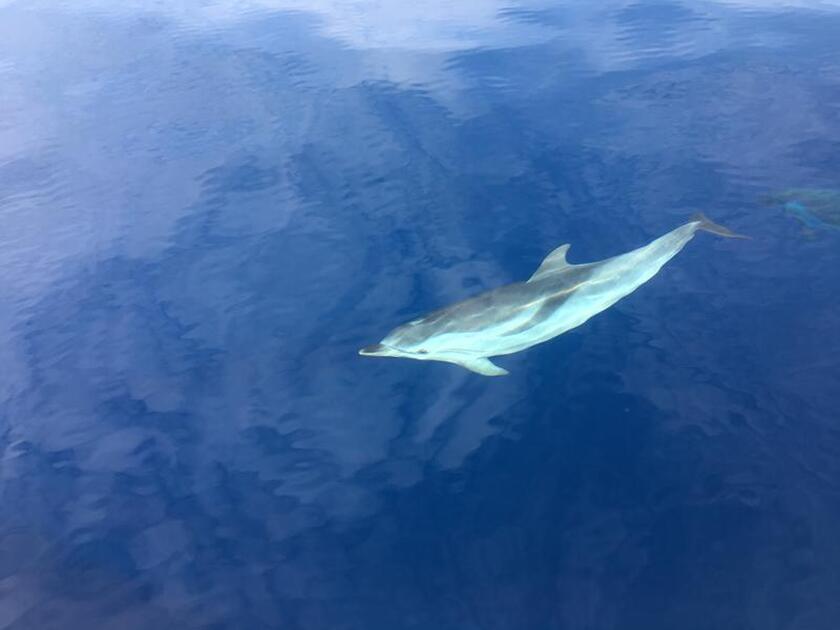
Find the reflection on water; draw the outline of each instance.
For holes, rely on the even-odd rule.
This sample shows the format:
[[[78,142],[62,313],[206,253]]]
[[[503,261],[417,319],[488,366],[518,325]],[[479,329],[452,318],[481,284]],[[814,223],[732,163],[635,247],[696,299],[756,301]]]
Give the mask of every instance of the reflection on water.
[[[26,3],[0,1],[0,280],[0,628],[453,628],[760,628],[833,629],[837,608],[839,489],[837,238],[793,239],[788,221],[755,201],[770,189],[837,186],[840,85],[837,3],[747,2],[467,3],[463,6],[276,1],[188,3],[176,8],[135,3]],[[735,249],[711,239],[685,252],[641,293],[556,341],[510,359],[511,376],[490,381],[444,364],[363,360],[355,350],[403,320],[531,273],[547,250],[570,241],[579,260],[604,259],[672,228],[698,208],[756,238]]]

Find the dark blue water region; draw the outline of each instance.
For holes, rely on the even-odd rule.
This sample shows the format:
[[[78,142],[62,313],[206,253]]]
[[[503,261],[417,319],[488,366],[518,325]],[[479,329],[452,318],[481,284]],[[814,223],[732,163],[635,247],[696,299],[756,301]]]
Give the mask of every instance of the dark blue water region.
[[[840,234],[831,224],[840,178],[840,4],[775,0],[562,2],[491,0],[451,3],[231,0],[177,3],[5,0],[0,5],[0,622],[2,630],[149,629],[432,630],[835,630],[840,622]],[[407,320],[494,287],[526,279],[553,248],[571,242],[570,263],[590,262],[629,251],[678,226],[697,210],[752,239],[739,242],[701,233],[652,280],[613,307],[551,342],[497,360],[511,375],[490,379],[444,363],[360,357],[356,352]]]

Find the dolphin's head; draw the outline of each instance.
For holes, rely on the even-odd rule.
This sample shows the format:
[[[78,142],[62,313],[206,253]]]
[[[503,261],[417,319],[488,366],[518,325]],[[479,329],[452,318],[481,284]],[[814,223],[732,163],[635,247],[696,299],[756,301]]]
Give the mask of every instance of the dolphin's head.
[[[393,329],[380,343],[367,346],[359,350],[359,354],[363,356],[393,357],[410,358],[420,360],[428,360],[432,359],[429,343],[431,335],[422,325],[422,320],[416,320]]]

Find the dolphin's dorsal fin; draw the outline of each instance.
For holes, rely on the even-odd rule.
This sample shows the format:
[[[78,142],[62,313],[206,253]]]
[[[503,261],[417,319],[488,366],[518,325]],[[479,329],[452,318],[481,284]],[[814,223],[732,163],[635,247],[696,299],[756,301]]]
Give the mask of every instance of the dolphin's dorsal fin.
[[[536,280],[548,274],[553,273],[571,265],[566,261],[566,256],[571,244],[564,244],[551,252],[543,261],[539,267],[529,279],[528,282]]]

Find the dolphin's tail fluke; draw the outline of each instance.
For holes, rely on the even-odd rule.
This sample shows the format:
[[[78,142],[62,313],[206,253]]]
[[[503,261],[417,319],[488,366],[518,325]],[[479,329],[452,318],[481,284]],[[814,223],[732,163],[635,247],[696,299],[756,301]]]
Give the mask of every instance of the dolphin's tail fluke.
[[[702,213],[698,212],[691,216],[691,221],[698,223],[697,229],[702,230],[721,236],[729,238],[734,238],[747,239],[748,237],[734,232],[725,227],[714,222],[707,217]]]

